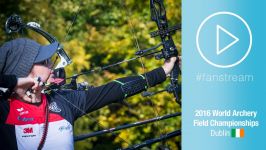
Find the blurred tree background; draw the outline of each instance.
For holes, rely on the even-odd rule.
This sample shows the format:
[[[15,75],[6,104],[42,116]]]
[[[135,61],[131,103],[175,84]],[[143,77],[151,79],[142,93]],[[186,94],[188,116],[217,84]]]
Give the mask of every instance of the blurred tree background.
[[[39,23],[43,29],[56,37],[61,43],[74,62],[66,68],[67,76],[70,76],[81,71],[86,71],[94,68],[98,66],[103,66],[134,57],[134,53],[138,50],[137,42],[140,49],[148,48],[159,43],[161,39],[157,39],[150,38],[149,33],[157,29],[156,24],[150,20],[150,11],[149,0],[89,0],[87,1],[68,0],[1,0],[0,19],[1,26],[0,35],[0,44],[10,39],[18,37],[18,35],[7,36],[4,31],[5,20],[12,14],[17,14],[21,16],[25,22],[33,21]],[[112,104],[83,117],[77,120],[75,124],[75,135],[93,132],[105,128],[109,128],[142,120],[181,111],[180,107],[174,100],[172,95],[168,93],[162,93],[149,98],[143,98],[140,94],[127,99],[130,107],[120,104]],[[80,150],[92,149],[99,150],[110,150],[137,144],[148,139],[158,137],[162,134],[173,131],[181,128],[181,116],[149,124],[120,131],[113,133],[91,138],[75,143],[75,149]],[[104,71],[79,77],[79,81],[87,81],[94,86],[102,85],[115,79],[121,77],[144,73],[139,59]],[[165,0],[165,5],[170,26],[181,22],[181,0]],[[181,137],[176,137],[153,145],[145,149],[159,149],[160,145],[164,144],[173,150],[178,150],[180,145]],[[142,60],[145,64],[146,72],[162,65],[163,61],[154,60],[154,57],[147,57]],[[47,44],[46,40],[37,34],[26,30],[23,35],[19,35],[29,37],[43,44]],[[178,49],[181,53],[181,33],[179,30],[174,36],[174,40]],[[170,81],[167,81],[162,84],[148,90],[157,91],[165,88]],[[96,119],[102,126],[96,123]]]

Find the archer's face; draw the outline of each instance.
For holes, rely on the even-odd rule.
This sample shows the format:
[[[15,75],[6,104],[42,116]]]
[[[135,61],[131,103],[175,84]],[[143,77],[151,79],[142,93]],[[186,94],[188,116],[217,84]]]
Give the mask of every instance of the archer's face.
[[[46,83],[48,81],[52,79],[53,75],[52,72],[53,74],[52,68],[51,70],[48,66],[41,64],[35,64],[32,69],[30,74],[33,78],[38,77],[40,77],[42,82]]]

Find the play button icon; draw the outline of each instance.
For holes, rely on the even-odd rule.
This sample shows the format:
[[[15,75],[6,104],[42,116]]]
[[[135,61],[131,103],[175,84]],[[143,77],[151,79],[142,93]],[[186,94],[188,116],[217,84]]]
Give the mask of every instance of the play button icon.
[[[230,68],[238,65],[244,61],[250,53],[252,46],[252,33],[250,28],[248,24],[242,17],[237,14],[231,12],[221,11],[223,12],[218,12],[211,14],[204,19],[202,21],[199,25],[196,34],[196,48],[203,60],[209,64],[215,67],[220,68]]]
[[[226,51],[227,50],[232,46],[238,42],[240,40],[237,37],[221,26],[219,25],[217,25],[216,28],[216,54],[219,55]]]

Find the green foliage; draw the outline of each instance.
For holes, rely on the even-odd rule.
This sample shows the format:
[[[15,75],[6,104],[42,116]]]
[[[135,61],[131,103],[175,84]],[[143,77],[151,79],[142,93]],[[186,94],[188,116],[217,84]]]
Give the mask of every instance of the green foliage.
[[[121,0],[92,0],[88,1],[60,0],[8,0],[0,2],[2,7],[0,11],[0,22],[3,28],[6,19],[10,15],[14,13],[19,14],[25,22],[32,21],[40,23],[43,29],[55,36],[59,40],[73,60],[73,64],[67,67],[67,74],[70,76],[81,71],[86,71],[99,66],[103,66],[134,57],[134,53],[139,49],[147,48],[155,45],[160,42],[160,38],[154,39],[150,38],[149,33],[157,29],[156,24],[150,20],[150,12],[149,1],[135,0],[129,0],[125,1]],[[120,104],[112,104],[78,119],[75,124],[75,135],[87,133],[116,126],[167,114],[176,112],[181,110],[180,106],[175,103],[171,94],[163,93],[150,98],[142,98],[139,94],[127,99],[131,106],[130,108]],[[124,130],[116,132],[114,135],[110,134],[91,138],[75,143],[75,149],[98,149],[103,150],[115,149],[121,147],[125,148],[131,145],[136,144],[148,139],[158,137],[164,133],[170,132],[181,127],[181,118],[176,117],[171,119]],[[86,81],[95,86],[101,85],[120,77],[144,73],[139,59],[131,62],[122,64],[105,71],[80,77],[79,81]],[[167,14],[170,25],[181,23],[181,0],[165,0]],[[151,57],[147,57],[142,60],[145,65],[146,71],[151,70],[162,65],[163,61],[158,61]],[[177,150],[180,143],[180,137],[176,137],[163,142],[172,149]],[[24,36],[30,37],[42,43],[47,43],[44,38],[32,32],[25,32]],[[177,32],[174,36],[174,40],[181,53],[181,32]],[[2,27],[0,33],[0,43],[18,36],[7,37]],[[150,89],[152,91],[157,91],[166,87],[169,81]],[[156,149],[161,143],[156,143],[147,149]],[[94,121],[98,120],[101,126]]]

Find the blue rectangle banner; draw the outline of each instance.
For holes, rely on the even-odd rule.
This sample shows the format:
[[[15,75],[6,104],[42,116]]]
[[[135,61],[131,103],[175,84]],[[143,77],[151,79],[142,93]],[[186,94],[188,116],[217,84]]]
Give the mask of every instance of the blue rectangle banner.
[[[182,140],[182,148],[185,150],[193,150],[197,149],[204,150],[234,150],[239,149],[243,150],[258,149],[263,149],[264,144],[263,139],[266,132],[265,120],[266,108],[266,69],[265,65],[266,49],[265,43],[266,27],[266,1],[255,0],[251,1],[236,0],[232,1],[226,0],[183,0],[182,24],[183,58],[182,74],[183,88],[183,96],[182,103],[183,107]]]

